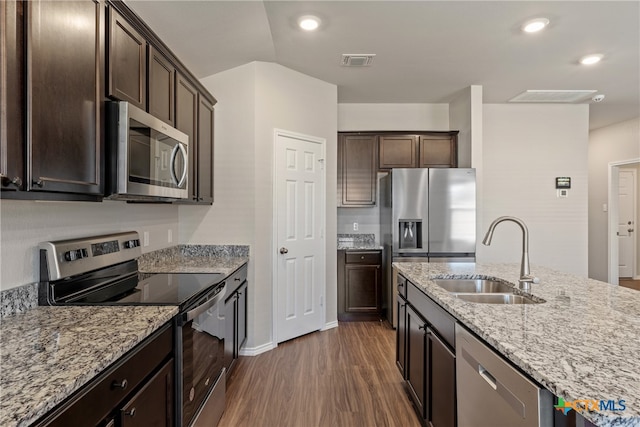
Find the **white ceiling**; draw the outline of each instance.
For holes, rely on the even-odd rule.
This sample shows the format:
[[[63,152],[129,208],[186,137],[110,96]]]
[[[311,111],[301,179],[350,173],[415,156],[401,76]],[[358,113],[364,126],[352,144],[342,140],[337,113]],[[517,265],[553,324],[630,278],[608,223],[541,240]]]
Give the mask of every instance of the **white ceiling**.
[[[471,85],[483,85],[484,103],[503,103],[526,89],[594,89],[606,96],[605,100],[590,107],[590,128],[594,129],[640,116],[640,1],[255,1],[171,1],[127,0],[127,4],[155,31],[199,79],[255,60],[273,62],[337,85],[339,103],[447,103],[462,89]],[[371,67],[347,68],[340,65],[342,53],[373,53],[377,55]],[[552,24],[542,33],[528,35],[519,31],[523,21],[540,16],[548,17]],[[321,29],[312,33],[303,32],[296,25],[297,17],[311,13],[323,19]],[[603,62],[591,67],[579,66],[578,59],[589,52],[605,54]]]

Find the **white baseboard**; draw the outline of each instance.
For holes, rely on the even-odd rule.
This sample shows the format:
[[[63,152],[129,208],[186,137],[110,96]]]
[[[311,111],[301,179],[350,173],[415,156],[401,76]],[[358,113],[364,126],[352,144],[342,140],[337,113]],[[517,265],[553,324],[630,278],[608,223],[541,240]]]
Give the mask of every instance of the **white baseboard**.
[[[273,342],[271,342],[255,347],[250,348],[244,347],[239,350],[239,356],[256,356],[263,353],[267,352],[277,347]]]
[[[338,320],[331,322],[325,324],[325,326],[320,330],[323,331],[338,327]]]
[[[633,280],[640,280],[640,275],[633,277]]]

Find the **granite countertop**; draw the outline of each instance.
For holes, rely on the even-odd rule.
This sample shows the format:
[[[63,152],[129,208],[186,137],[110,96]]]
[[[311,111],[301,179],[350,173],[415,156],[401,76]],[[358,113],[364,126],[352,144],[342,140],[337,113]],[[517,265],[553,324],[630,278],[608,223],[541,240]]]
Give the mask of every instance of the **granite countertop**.
[[[176,315],[178,307],[166,306],[54,307],[37,307],[24,312],[3,318],[0,325],[0,426],[27,426],[48,412]]]
[[[337,239],[337,250],[381,250],[384,248],[378,243],[376,243],[374,234],[338,234]]]
[[[196,245],[179,245],[173,247],[144,254],[138,259],[140,273],[221,273],[227,275],[232,273],[249,261],[248,246],[218,246]]]
[[[581,412],[583,416],[599,426],[631,427],[640,425],[640,292],[594,280],[535,266],[530,269],[540,280],[540,284],[532,284],[532,294],[547,301],[541,304],[503,305],[469,303],[456,298],[430,280],[439,277],[476,275],[480,277],[497,277],[516,284],[519,277],[519,264],[475,264],[405,263],[399,262],[393,264],[401,273],[465,325],[555,395],[569,401],[581,399],[625,401],[626,409],[618,412],[608,411]]]

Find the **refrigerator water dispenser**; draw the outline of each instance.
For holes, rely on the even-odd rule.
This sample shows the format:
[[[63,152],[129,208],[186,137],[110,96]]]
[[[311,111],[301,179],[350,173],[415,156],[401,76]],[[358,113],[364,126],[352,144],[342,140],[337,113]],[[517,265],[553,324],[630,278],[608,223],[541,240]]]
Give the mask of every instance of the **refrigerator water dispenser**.
[[[404,219],[399,220],[399,249],[418,249],[422,248],[422,220],[410,219],[411,220]]]

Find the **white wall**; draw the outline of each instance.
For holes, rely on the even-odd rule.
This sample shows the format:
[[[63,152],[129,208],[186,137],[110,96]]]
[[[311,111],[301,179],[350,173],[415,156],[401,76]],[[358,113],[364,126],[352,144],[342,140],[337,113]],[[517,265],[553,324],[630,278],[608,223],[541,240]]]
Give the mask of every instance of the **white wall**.
[[[352,103],[352,104],[338,104],[338,131],[374,131],[382,130],[389,131],[398,130],[403,131],[416,130],[449,130],[449,104],[395,104],[391,103],[377,104],[368,104]]]
[[[275,128],[301,133],[326,139],[326,241],[326,322],[337,321],[336,230],[337,87],[272,63],[254,62],[249,64],[205,78],[201,81],[216,97],[215,160],[214,183],[215,201],[213,207],[194,212],[185,207],[180,208],[180,239],[184,244],[203,240],[248,244],[252,247],[249,267],[249,334],[247,348],[255,349],[272,344],[273,292],[272,274],[273,244],[273,148]]]
[[[586,277],[588,269],[588,220],[587,216],[588,200],[587,177],[588,105],[527,105],[484,104],[483,166],[482,215],[484,224],[478,231],[478,262],[520,262],[521,250],[521,231],[515,224],[501,224],[496,231],[491,246],[485,247],[480,242],[491,221],[499,216],[508,215],[519,217],[528,225],[530,236],[530,259],[535,275],[535,264],[543,265]],[[572,178],[572,187],[568,198],[556,198],[555,177],[568,176]]]
[[[145,231],[149,232],[149,246],[141,248],[146,252],[175,245],[178,237],[178,207],[161,204],[130,204],[120,201],[106,201],[101,203],[79,202],[44,202],[4,200],[0,203],[1,230],[0,235],[1,272],[0,277],[0,289],[3,290],[39,281],[39,260],[37,247],[40,242],[80,237],[115,232],[135,230],[142,236]],[[174,242],[168,243],[168,229],[172,230]]]
[[[608,281],[608,252],[607,213],[603,211],[603,204],[608,203],[608,163],[640,158],[640,119],[635,119],[592,131],[589,135],[589,147],[588,151],[589,167],[589,277],[599,280]]]

